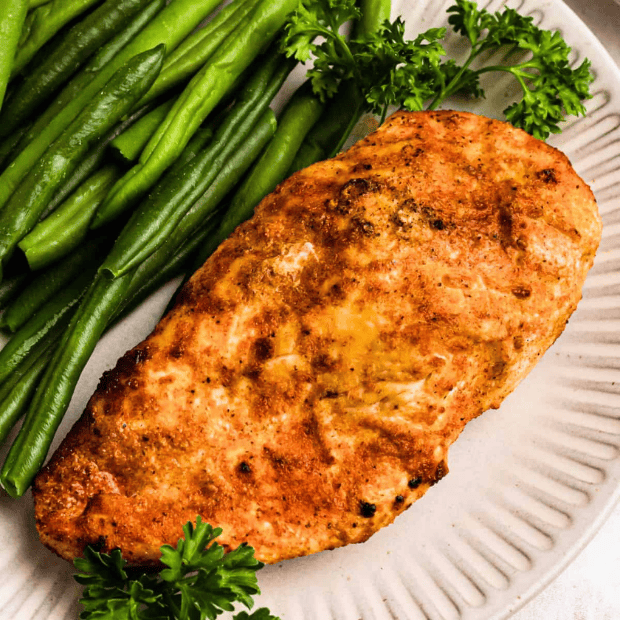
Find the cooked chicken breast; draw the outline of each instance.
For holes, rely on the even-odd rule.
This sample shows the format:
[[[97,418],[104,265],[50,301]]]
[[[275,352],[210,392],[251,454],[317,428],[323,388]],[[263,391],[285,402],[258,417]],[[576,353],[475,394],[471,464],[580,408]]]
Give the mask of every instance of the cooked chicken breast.
[[[294,174],[261,203],[254,218],[237,229],[186,285],[174,307],[150,335],[106,373],[85,412],[33,486],[37,523],[42,543],[69,560],[90,543],[108,551],[118,546],[132,564],[156,564],[163,543],[176,543],[182,524],[198,516],[223,529],[222,543],[231,548],[247,540],[261,561],[269,563],[363,541],[393,520],[447,473],[447,451],[468,421],[503,401],[563,330],[581,295],[581,288],[599,242],[601,225],[593,195],[562,153],[507,124],[464,112],[395,113],[380,129],[343,154]]]

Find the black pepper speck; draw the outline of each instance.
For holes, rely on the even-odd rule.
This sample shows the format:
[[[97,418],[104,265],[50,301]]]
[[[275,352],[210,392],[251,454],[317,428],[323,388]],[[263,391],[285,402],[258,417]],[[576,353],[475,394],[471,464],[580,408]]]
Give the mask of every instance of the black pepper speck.
[[[360,513],[362,517],[369,518],[375,515],[376,509],[376,505],[364,501],[360,501]]]

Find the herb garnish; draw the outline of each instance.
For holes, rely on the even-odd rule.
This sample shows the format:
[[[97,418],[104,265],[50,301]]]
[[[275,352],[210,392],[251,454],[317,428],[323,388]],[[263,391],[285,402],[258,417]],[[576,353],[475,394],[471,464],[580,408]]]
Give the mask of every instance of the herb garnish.
[[[80,616],[83,620],[152,620],[156,619],[195,620],[213,620],[225,611],[234,611],[234,604],[238,602],[251,609],[254,602],[252,596],[260,593],[255,572],[264,566],[254,558],[254,549],[244,543],[228,553],[214,540],[222,533],[221,528],[213,528],[197,516],[195,529],[190,521],[182,528],[186,538],[179,540],[176,549],[169,545],[161,546],[161,561],[166,567],[158,575],[141,574],[135,579],[130,578],[124,568],[126,563],[118,549],[109,554],[100,553],[87,546],[83,557],[75,559],[74,564],[79,573],[74,576],[77,582],[85,586],[82,602],[84,609]],[[279,620],[264,607],[250,614],[242,610],[234,616],[234,620]]]
[[[332,97],[342,80],[353,79],[363,94],[367,111],[380,115],[384,121],[389,106],[394,105],[412,111],[437,108],[446,98],[460,93],[483,98],[484,92],[479,83],[480,75],[494,71],[510,72],[522,87],[522,98],[504,110],[507,120],[542,140],[560,131],[558,125],[567,115],[585,114],[584,99],[590,98],[589,85],[593,79],[587,58],[575,69],[571,68],[569,58],[571,50],[559,33],[542,29],[535,25],[532,17],[523,16],[513,9],[507,8],[500,12],[491,13],[466,0],[456,0],[456,4],[448,9],[449,23],[455,31],[468,38],[472,48],[468,57],[461,66],[452,59],[445,59],[446,52],[441,42],[446,33],[446,28],[431,28],[408,42],[404,36],[405,25],[399,17],[391,23],[386,20],[377,33],[348,41],[339,31],[345,21],[360,16],[352,0],[302,0],[299,9],[291,18],[284,41],[284,52],[303,62],[313,59],[314,67],[307,72],[315,93],[324,98]],[[508,52],[500,64],[472,68],[473,63],[485,52],[493,52],[502,49]],[[529,58],[510,64],[517,52],[527,54]]]

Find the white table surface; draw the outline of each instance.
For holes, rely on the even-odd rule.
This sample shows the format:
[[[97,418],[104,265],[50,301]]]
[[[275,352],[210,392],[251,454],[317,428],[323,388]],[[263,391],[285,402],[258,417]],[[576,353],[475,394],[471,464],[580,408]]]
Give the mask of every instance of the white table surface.
[[[563,572],[533,600],[516,613],[510,620],[620,620],[620,505],[617,505],[611,516],[589,544]],[[591,29],[608,50],[620,67],[620,0],[564,0]]]

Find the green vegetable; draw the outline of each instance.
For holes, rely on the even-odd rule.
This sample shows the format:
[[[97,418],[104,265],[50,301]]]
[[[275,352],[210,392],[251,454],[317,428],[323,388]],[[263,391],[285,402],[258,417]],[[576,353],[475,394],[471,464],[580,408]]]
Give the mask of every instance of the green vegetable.
[[[0,142],[0,171],[4,170],[6,166],[12,158],[16,150],[18,144],[30,127],[29,124],[12,132],[10,136]]]
[[[94,147],[89,151],[75,170],[64,183],[60,189],[56,192],[41,215],[40,220],[47,217],[78,188],[79,185],[83,183],[94,173],[101,167],[106,158],[109,143],[116,137],[130,127],[145,114],[149,111],[148,106],[133,114],[124,121],[118,125],[104,138],[98,141]]]
[[[27,4],[28,10],[29,11],[30,11],[44,4],[46,4],[52,0],[28,0]]]
[[[318,161],[333,157],[339,152],[366,106],[361,92],[354,80],[343,80],[339,85],[337,94],[326,102],[324,111],[320,119],[313,125],[294,158],[288,171],[289,175]]]
[[[240,95],[239,100],[223,120],[206,149],[175,175],[167,178],[152,191],[149,197],[133,214],[121,233],[101,269],[116,278],[136,266],[168,238],[192,204],[203,194],[233,153],[242,147],[258,119],[284,81],[290,70],[290,63],[284,61],[278,53],[270,53]]]
[[[41,214],[39,219],[40,221],[46,218],[52,213],[83,183],[94,173],[99,169],[105,158],[105,153],[111,136],[100,141],[89,151],[76,168],[62,185],[56,192]]]
[[[133,57],[162,43],[169,52],[211,12],[219,0],[175,0],[169,4],[152,20],[106,64],[101,67],[100,71],[89,81],[84,78],[79,79],[79,89],[75,90],[71,87],[72,95],[54,117],[47,119],[46,124],[35,123],[38,132],[0,177],[0,208],[4,205],[22,179],[36,163],[48,147],[68,126],[83,109],[90,104],[95,95],[118,69]]]
[[[30,353],[36,347],[44,340],[50,331],[61,331],[68,323],[68,317],[93,279],[97,267],[92,267],[89,269],[85,269],[62,289],[38,309],[11,338],[5,346],[0,351],[0,382],[5,381],[18,366]]]
[[[7,306],[0,320],[0,328],[15,332],[39,310],[42,306],[75,280],[84,271],[90,272],[92,277],[110,243],[107,237],[103,236],[81,244],[76,250],[57,263],[37,274],[19,293]]]
[[[84,89],[88,83],[92,81],[101,68],[106,64],[157,15],[166,4],[166,0],[154,0],[136,15],[121,32],[105,44],[80,72],[55,96],[43,113],[39,115],[32,125],[26,129],[14,148],[8,144],[13,141],[13,136],[8,136],[0,145],[1,152],[11,149],[11,158],[15,158],[22,151],[47,127],[53,118]]]
[[[571,69],[569,58],[571,50],[562,38],[561,33],[544,30],[534,25],[532,17],[521,16],[515,9],[505,8],[502,12],[490,13],[465,0],[456,0],[456,4],[448,9],[450,16],[448,21],[454,30],[467,38],[471,45],[470,54],[461,67],[449,63],[441,88],[430,105],[430,109],[434,109],[447,97],[463,89],[475,90],[480,96],[484,96],[478,82],[480,76],[489,72],[507,72],[513,75],[521,87],[523,95],[522,99],[504,110],[505,117],[515,126],[522,128],[539,139],[546,139],[550,133],[560,133],[559,123],[565,120],[565,115],[586,115],[582,100],[590,98],[589,87],[594,78],[590,71],[591,62],[585,58],[576,69]],[[505,47],[508,52],[506,59],[513,59],[517,50],[528,56],[515,64],[501,64],[472,69],[471,64],[483,54]]]
[[[163,178],[166,179],[174,175],[179,174],[182,168],[203,151],[204,147],[213,139],[213,130],[211,126],[206,126],[198,129],[183,151],[181,155],[169,169]],[[212,124],[214,127],[219,125],[219,119],[215,119]]]
[[[196,75],[176,102],[163,123],[142,152],[140,163],[130,170],[113,188],[103,206],[104,210],[120,211],[136,203],[153,185],[180,154],[196,130],[215,106],[266,44],[273,38],[299,0],[261,0],[228,37],[210,59],[209,63]]]
[[[254,605],[253,596],[260,593],[255,573],[264,566],[254,556],[254,548],[244,544],[227,553],[215,540],[222,532],[221,528],[213,528],[197,516],[195,528],[191,522],[183,526],[184,538],[179,539],[176,548],[168,545],[161,546],[161,563],[166,567],[157,575],[143,574],[133,580],[129,577],[124,568],[126,563],[118,549],[109,554],[100,553],[88,546],[83,557],[75,559],[74,564],[78,572],[74,579],[85,587],[82,603],[84,610],[79,617],[83,620],[110,619],[130,619],[164,618],[180,620],[213,620],[222,613],[233,611],[235,603],[240,603],[249,609]],[[279,620],[264,607],[249,615],[245,611],[235,615],[233,620]]]
[[[110,149],[113,155],[120,161],[126,164],[135,161],[139,156],[145,145],[161,123],[174,103],[174,98],[161,104],[142,117],[135,123],[111,141],[110,145]]]
[[[43,268],[69,253],[83,242],[89,229],[89,225],[96,210],[113,184],[120,176],[120,170],[115,165],[107,165],[100,169],[79,186],[71,196],[65,200],[63,204],[47,218],[41,221],[19,242],[18,246],[24,253],[31,269],[35,270]]]
[[[138,104],[147,103],[178,85],[182,84],[187,81],[204,65],[232,31],[237,27],[240,22],[255,6],[258,0],[235,0],[223,8],[217,16],[202,28],[191,34],[165,61],[159,76],[149,91]]]
[[[0,284],[0,310],[8,306],[22,290],[29,280],[29,273],[19,273],[3,280]]]
[[[360,0],[360,15],[357,21],[353,25],[352,39],[356,39],[377,31],[385,21],[390,19],[391,11],[391,0]]]
[[[79,165],[81,159],[97,141],[110,131],[133,104],[150,86],[161,67],[165,48],[161,45],[133,58],[113,76],[99,94],[76,118],[46,152],[39,162],[25,178],[7,203],[0,217],[0,260],[6,262],[16,245],[35,224],[55,192],[72,171]]]
[[[101,0],[52,0],[28,13],[25,21],[12,72],[12,77],[20,73],[41,47],[66,24]]]
[[[108,0],[70,29],[61,42],[45,60],[26,75],[24,80],[12,94],[0,116],[0,136],[6,136],[15,130],[23,121],[27,119],[59,89],[75,71],[87,61],[89,57],[114,35],[123,28],[127,20],[144,7],[151,0]]]
[[[26,0],[3,0],[2,9],[0,13],[0,41],[2,42],[0,46],[0,109],[2,106],[6,89],[15,64],[15,57],[23,26],[26,18],[27,6]]]
[[[50,334],[42,346],[35,351],[32,351],[26,359],[12,372],[10,377],[0,386],[0,445],[3,443],[15,424],[23,414],[37,388],[38,381],[51,357],[52,349],[60,334]]]

